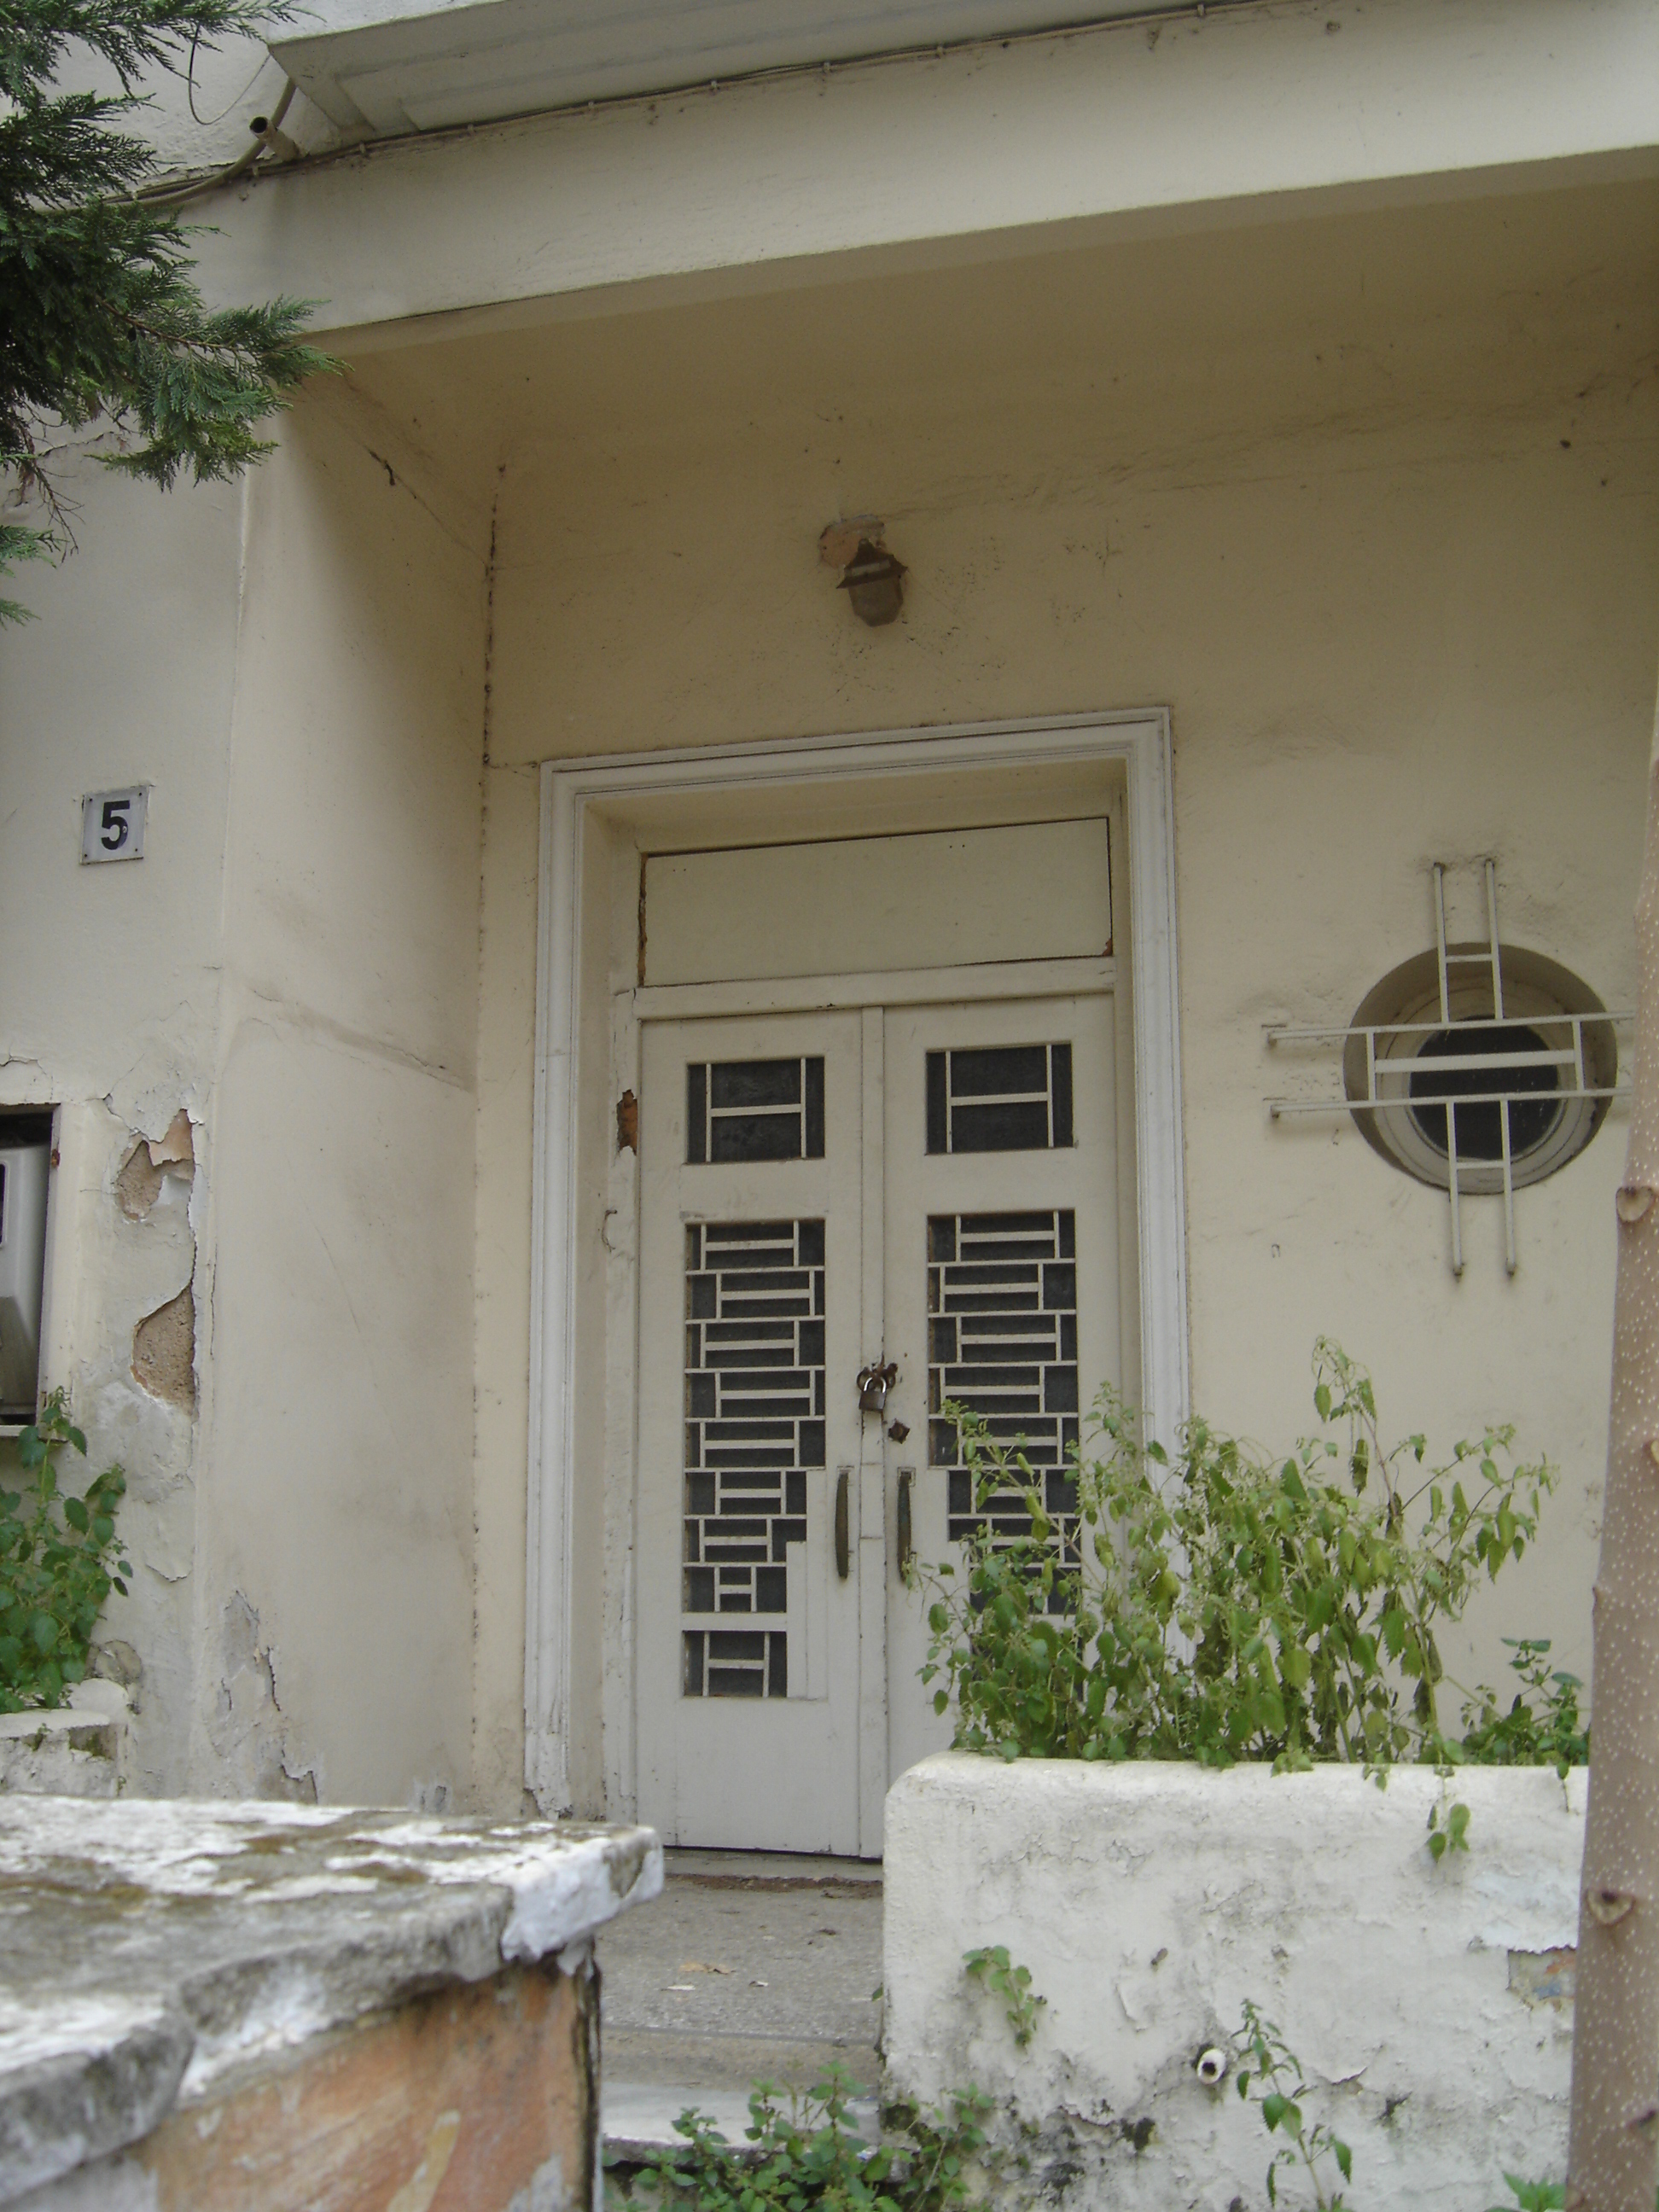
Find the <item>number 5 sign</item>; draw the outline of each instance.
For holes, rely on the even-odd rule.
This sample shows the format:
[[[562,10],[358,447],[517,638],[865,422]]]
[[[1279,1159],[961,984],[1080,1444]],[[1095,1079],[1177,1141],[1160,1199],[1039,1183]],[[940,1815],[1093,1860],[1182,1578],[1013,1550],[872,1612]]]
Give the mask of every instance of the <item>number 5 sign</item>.
[[[141,859],[143,854],[148,785],[94,793],[83,797],[82,863]]]

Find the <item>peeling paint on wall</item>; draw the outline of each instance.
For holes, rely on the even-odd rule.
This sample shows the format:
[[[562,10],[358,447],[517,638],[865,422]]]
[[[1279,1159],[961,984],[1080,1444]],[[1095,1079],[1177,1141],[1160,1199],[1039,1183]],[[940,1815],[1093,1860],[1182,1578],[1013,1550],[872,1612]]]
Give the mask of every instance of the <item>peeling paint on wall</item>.
[[[221,1765],[221,1778],[231,1793],[252,1798],[316,1803],[319,1794],[315,1769],[301,1764],[289,1749],[288,1724],[278,1704],[273,1652],[261,1642],[259,1614],[239,1590],[226,1601],[220,1613],[220,1677],[209,1739]]]
[[[131,1701],[132,1791],[137,1795],[172,1794],[191,1788],[191,1714],[201,1662],[196,1648],[198,1226],[206,1176],[198,1172],[204,1132],[191,1118],[192,1092],[177,1087],[135,1119],[56,1079],[58,1109],[44,1377],[46,1387],[63,1386],[88,1440],[88,1460],[70,1471],[77,1479],[118,1462],[128,1479],[119,1528],[136,1567],[126,1595],[112,1595],[97,1632],[111,1678],[144,1692]]]
[[[195,1406],[195,1307],[191,1288],[189,1285],[142,1320],[134,1333],[132,1371],[136,1380],[152,1395],[193,1412]]]
[[[124,1213],[131,1220],[144,1220],[162,1195],[170,1170],[183,1170],[178,1179],[187,1187],[195,1171],[193,1137],[188,1113],[182,1108],[174,1115],[164,1136],[159,1139],[141,1139],[133,1145],[115,1181],[115,1194]]]
[[[1535,1952],[1510,1949],[1508,1954],[1509,1989],[1529,2005],[1571,2003],[1576,1992],[1576,1947]]]

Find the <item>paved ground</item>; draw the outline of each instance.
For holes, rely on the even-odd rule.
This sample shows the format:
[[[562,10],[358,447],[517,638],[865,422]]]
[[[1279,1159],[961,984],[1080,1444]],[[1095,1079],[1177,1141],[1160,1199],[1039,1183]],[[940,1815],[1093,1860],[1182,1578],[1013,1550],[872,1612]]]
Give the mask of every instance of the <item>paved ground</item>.
[[[604,2117],[607,2142],[619,2145],[672,2140],[672,2117],[689,2103],[714,2112],[727,2135],[740,2136],[750,2087],[762,2078],[788,2087],[809,2087],[833,2062],[866,2092],[877,2086],[879,2007],[872,1998],[882,1974],[880,1868],[854,1862],[744,1854],[672,1851],[663,1897],[623,1916],[601,1937]]]

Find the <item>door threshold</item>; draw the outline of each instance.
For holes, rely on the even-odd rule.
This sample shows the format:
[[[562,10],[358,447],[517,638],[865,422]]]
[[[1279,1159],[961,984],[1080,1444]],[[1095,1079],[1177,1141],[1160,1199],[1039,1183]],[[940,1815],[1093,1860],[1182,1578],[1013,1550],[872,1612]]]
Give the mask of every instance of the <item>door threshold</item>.
[[[665,1852],[665,1877],[707,1887],[741,1888],[800,1889],[848,1887],[861,1891],[881,1887],[882,1861],[826,1855],[670,1846]]]

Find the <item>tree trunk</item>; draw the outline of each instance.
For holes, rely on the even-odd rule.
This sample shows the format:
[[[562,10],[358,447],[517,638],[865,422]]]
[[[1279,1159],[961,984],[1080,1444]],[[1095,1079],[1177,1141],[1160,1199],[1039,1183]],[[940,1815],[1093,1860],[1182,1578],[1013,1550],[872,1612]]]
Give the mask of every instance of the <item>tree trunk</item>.
[[[1655,2212],[1659,2144],[1659,719],[1650,762],[1644,866],[1635,915],[1638,967],[1632,1115],[1625,1180],[1617,1195],[1618,1249],[1609,1446],[1601,1554],[1595,1590],[1591,1771],[1578,1938],[1569,2179],[1565,2199],[1570,2212]]]

